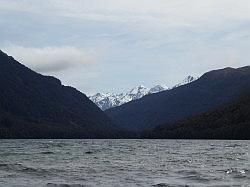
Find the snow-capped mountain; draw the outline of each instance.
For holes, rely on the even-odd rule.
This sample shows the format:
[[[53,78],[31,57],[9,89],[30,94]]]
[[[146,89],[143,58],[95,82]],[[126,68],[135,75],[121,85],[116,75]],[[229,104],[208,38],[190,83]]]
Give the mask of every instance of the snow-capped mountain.
[[[174,88],[187,84],[192,82],[198,79],[200,77],[187,76],[184,80],[177,84],[172,88]]]
[[[152,87],[154,88],[149,89],[142,85],[138,85],[140,86],[135,87],[128,92],[124,93],[116,94],[108,93],[102,94],[104,93],[98,93],[89,97],[95,104],[103,110],[106,110],[113,107],[119,106],[126,103],[140,98],[148,94],[159,92],[160,90],[163,91],[163,89],[167,89],[167,87],[162,87],[164,86],[157,85],[157,87]]]
[[[124,94],[116,94],[108,93],[102,94],[104,93],[98,93],[92,96],[89,96],[89,97],[97,106],[103,110],[105,110],[116,106],[120,106],[122,104],[130,101],[128,97],[128,99],[126,99]]]
[[[142,85],[138,85],[140,86],[135,87],[126,94],[126,95],[130,96],[132,100],[138,99],[148,94],[149,91],[150,90]]]
[[[153,87],[149,90],[148,94],[149,93],[150,94],[157,93],[162,91],[170,89],[166,86],[164,85],[157,85]]]
[[[168,87],[164,85],[157,85],[149,89],[142,85],[135,87],[129,91],[125,93],[121,93],[117,94],[113,93],[98,93],[89,97],[97,106],[103,110],[106,110],[110,108],[122,105],[133,100],[139,99],[146,95],[151,94],[157,93],[162,91],[167,90],[181,86],[189,83],[199,78],[188,76],[182,81],[171,88]]]

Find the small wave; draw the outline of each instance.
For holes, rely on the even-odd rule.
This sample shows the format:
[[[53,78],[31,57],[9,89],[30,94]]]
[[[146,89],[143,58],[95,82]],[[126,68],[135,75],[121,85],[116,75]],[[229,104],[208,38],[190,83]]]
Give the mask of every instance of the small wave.
[[[188,187],[188,185],[180,185],[176,184],[178,185],[174,184],[160,183],[158,184],[153,185],[153,187]]]
[[[23,168],[22,164],[16,163],[15,164],[9,163],[1,163],[0,165],[0,169],[3,170],[21,170]]]
[[[216,149],[216,148],[212,146],[204,149],[207,153],[207,151],[211,151]],[[199,152],[199,154],[200,154],[200,153]]]
[[[249,170],[239,169],[232,168],[230,169],[225,170],[226,174],[246,174],[248,171]]]
[[[249,171],[244,169],[240,169],[230,168],[232,169],[225,170],[225,173],[228,175],[230,175],[234,178],[239,178],[237,179],[243,178],[247,178],[249,177],[248,172]]]
[[[194,170],[179,170],[181,171],[177,171],[176,173],[186,175],[199,175],[200,173],[198,171]]]
[[[4,157],[11,156],[20,156],[29,155],[29,153],[19,152],[8,152],[6,153],[0,153],[0,156]]]
[[[49,183],[45,186],[50,187],[88,187],[86,185],[78,184],[59,184],[53,183]]]
[[[86,154],[96,154],[102,151],[98,150],[89,150],[84,153]]]
[[[41,152],[38,154],[46,154],[44,155],[49,154],[54,154],[54,152],[50,151],[44,151],[46,152]]]
[[[242,145],[240,144],[230,144],[225,146],[227,148],[229,148],[242,147]]]
[[[9,165],[5,163],[0,163],[0,168],[3,167],[7,167]]]
[[[48,141],[50,142],[45,142],[41,143],[40,148],[56,148],[56,147],[60,148],[68,146],[68,144],[64,142],[58,142]]]
[[[194,181],[204,182],[208,182],[212,179],[208,178],[204,177],[205,176],[197,175],[189,175],[191,176],[187,176],[180,178],[182,179]]]
[[[50,170],[52,171],[45,169],[41,168],[37,168],[23,165],[24,164],[16,163],[3,163],[1,164],[0,165],[0,170],[5,171],[11,171],[25,173],[31,175],[42,176],[47,175],[51,175],[57,172]]]
[[[86,151],[85,154],[94,154],[94,152],[90,151]]]
[[[193,181],[205,182],[216,181],[221,180],[221,178],[209,175],[205,175],[198,172],[194,170],[184,170],[177,172],[180,174],[184,176],[179,178],[181,179]]]

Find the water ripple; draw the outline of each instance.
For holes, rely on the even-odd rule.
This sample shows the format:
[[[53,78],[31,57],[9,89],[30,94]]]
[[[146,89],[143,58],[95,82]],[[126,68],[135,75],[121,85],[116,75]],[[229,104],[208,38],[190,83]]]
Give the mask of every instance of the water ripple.
[[[67,187],[98,186],[109,187],[115,186],[119,187],[128,186],[149,186],[162,187],[160,186],[177,187],[192,186],[196,187],[205,186],[248,186],[250,179],[250,168],[249,141],[177,140],[0,140],[0,186],[30,186]]]

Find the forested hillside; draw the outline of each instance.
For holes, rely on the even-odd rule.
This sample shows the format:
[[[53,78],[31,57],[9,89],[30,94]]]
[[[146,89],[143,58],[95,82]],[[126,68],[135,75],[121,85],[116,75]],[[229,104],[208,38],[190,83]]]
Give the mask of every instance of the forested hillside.
[[[156,127],[153,131],[145,133],[143,137],[151,138],[186,139],[250,139],[250,93],[234,101],[224,105],[214,110],[195,116],[180,121],[172,124],[167,124]]]
[[[82,93],[74,88],[62,85],[59,79],[48,76],[44,76],[33,71],[16,61],[15,59],[0,51],[0,112],[0,138],[92,138],[115,137],[118,129],[114,123],[93,103]]]

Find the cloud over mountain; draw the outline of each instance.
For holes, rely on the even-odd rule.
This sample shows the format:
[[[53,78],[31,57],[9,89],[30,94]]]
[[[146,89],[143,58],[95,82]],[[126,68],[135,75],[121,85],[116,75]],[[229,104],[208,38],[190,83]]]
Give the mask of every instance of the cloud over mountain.
[[[26,47],[10,44],[3,49],[10,54],[14,56],[20,61],[24,63],[27,66],[39,72],[44,73],[56,72],[78,67],[84,65],[90,64],[95,62],[94,52],[88,50],[69,46],[51,47],[36,48],[30,47]]]
[[[0,40],[1,48],[11,54],[16,56],[20,61],[25,62],[33,69],[59,77],[64,82],[68,82],[70,74],[70,83],[82,91],[95,92],[117,91],[122,92],[134,86],[142,83],[149,86],[159,83],[173,84],[188,74],[199,75],[203,72],[228,66],[237,67],[248,65],[250,41],[250,0],[202,0],[136,0],[119,1],[115,0],[47,0],[43,1],[25,0],[0,0],[0,25],[1,31]],[[6,43],[18,44],[12,51],[6,49],[1,46]],[[30,59],[36,59],[36,62],[32,63]],[[92,67],[84,66],[90,63]],[[53,55],[49,53],[50,48]],[[78,68],[83,64],[83,68]]]

